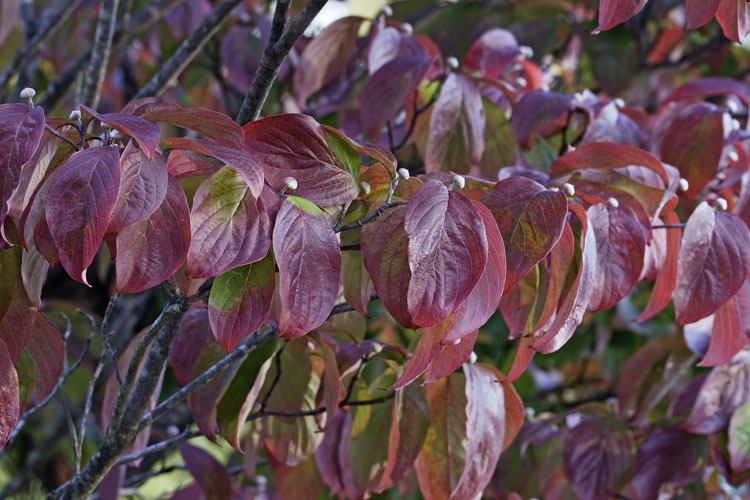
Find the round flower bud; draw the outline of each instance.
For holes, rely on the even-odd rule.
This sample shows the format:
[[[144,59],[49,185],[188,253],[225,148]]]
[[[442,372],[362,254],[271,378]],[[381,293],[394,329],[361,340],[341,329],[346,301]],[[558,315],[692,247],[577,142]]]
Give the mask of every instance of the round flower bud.
[[[617,107],[621,109],[625,107],[625,102],[621,97],[620,99],[619,97],[614,99],[614,102]]]
[[[519,47],[519,50],[521,58],[525,59],[529,59],[533,58],[534,52],[532,48],[524,45]]]
[[[719,197],[721,198],[717,198],[716,203],[716,207],[717,209],[722,211],[726,211],[728,207],[728,204],[726,199]]]
[[[369,194],[371,190],[371,187],[368,182],[362,181],[359,185],[360,192],[365,195]]]
[[[454,175],[453,180],[453,185],[459,188],[459,189],[463,189],[465,186],[465,179],[463,176],[459,175]]]
[[[298,186],[297,180],[293,177],[288,177],[284,179],[284,186],[289,190],[296,190]]]
[[[110,138],[115,139],[121,138],[122,136],[120,132],[118,130],[114,129],[110,131]]]
[[[609,197],[607,201],[607,202],[610,207],[617,208],[619,207],[619,202],[616,198],[612,197]]]
[[[36,93],[34,89],[29,87],[27,87],[20,91],[20,97],[23,99],[32,99],[35,95]]]
[[[470,356],[469,361],[472,364],[476,363],[476,362],[478,358],[475,352],[473,350]]]
[[[726,104],[727,108],[732,115],[736,114],[739,112],[739,108],[736,102],[732,100],[726,102]]]
[[[526,87],[528,82],[527,81],[525,78],[521,77],[520,77],[515,80],[517,86],[522,88]]]
[[[569,183],[564,183],[562,186],[562,190],[564,194],[568,197],[573,197],[575,194],[575,189],[573,185]]]
[[[732,150],[728,152],[727,156],[730,162],[735,162],[739,161],[739,157],[737,152],[734,150]]]
[[[172,437],[176,436],[180,434],[179,428],[178,427],[174,425],[170,425],[166,430],[167,435],[171,437]]]
[[[382,10],[382,11],[385,15],[389,17],[393,16],[393,12],[392,8],[388,5],[385,5]]]
[[[446,59],[446,65],[451,69],[455,70],[459,68],[459,63],[456,57],[451,56]]]
[[[683,192],[688,190],[689,188],[689,182],[684,178],[680,178],[678,185],[678,190]]]
[[[411,35],[413,33],[413,29],[412,25],[408,23],[404,23],[401,27],[402,31],[407,35]]]
[[[734,119],[732,121],[732,129],[734,129],[736,130],[741,128],[740,120]]]
[[[558,192],[561,190],[557,187],[550,187],[549,190],[554,192]]]
[[[400,177],[404,180],[408,180],[410,178],[410,174],[408,170],[404,168],[399,168],[397,172]]]
[[[80,121],[81,119],[81,112],[78,110],[72,110],[69,115],[69,119],[72,121]]]

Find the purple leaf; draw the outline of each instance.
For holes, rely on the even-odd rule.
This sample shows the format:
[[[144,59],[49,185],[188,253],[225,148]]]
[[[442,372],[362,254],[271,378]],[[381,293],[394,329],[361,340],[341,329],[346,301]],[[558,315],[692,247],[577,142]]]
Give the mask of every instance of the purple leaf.
[[[4,447],[8,440],[16,424],[19,414],[19,382],[17,373],[4,341],[0,338],[0,450]]]
[[[464,58],[463,65],[468,71],[478,71],[483,73],[485,77],[492,79],[499,78],[509,64],[516,60],[520,53],[518,43],[514,35],[506,30],[497,28],[486,31],[474,42]]]
[[[273,250],[279,269],[279,292],[281,304],[281,313],[279,321],[279,332],[283,338],[294,338],[299,337],[318,327],[326,320],[334,305],[338,293],[341,265],[341,254],[336,236],[319,208],[305,199],[290,196],[283,202],[277,217],[273,235]]]
[[[74,154],[54,172],[47,195],[46,212],[46,221],[59,253],[60,260],[64,268],[73,279],[87,285],[86,270],[93,260],[105,235],[112,211],[116,203],[120,180],[119,154],[117,148],[103,146],[86,149]]]
[[[708,349],[698,366],[717,366],[728,362],[746,346],[750,337],[750,279],[747,279],[737,294],[721,306],[714,316]]]
[[[411,276],[407,298],[408,309],[414,323],[421,326],[430,326],[453,314],[467,298],[478,282],[487,263],[488,245],[484,221],[470,200],[460,193],[448,190],[440,181],[428,181],[414,193],[407,206],[404,225],[408,240],[408,258]]]
[[[572,100],[571,96],[538,90],[524,94],[514,107],[510,121],[513,132],[520,146],[525,149],[531,149],[535,142],[537,137],[549,127],[557,123],[571,108]]]
[[[232,483],[225,466],[221,464],[211,455],[207,452],[199,448],[183,443],[179,444],[180,453],[190,474],[195,478],[196,482],[207,499],[216,500],[231,500],[232,496]]]
[[[662,104],[663,107],[672,102],[677,101],[703,99],[707,97],[721,95],[733,95],[739,99],[745,106],[750,106],[750,86],[741,81],[732,78],[724,77],[708,77],[692,80],[678,87],[669,94]]]
[[[708,23],[714,16],[721,1],[722,0],[685,0],[685,7],[686,29],[696,29]]]
[[[397,58],[407,56],[420,56],[423,58],[426,56],[425,51],[419,43],[415,39],[408,35],[402,33],[398,28],[391,26],[386,26],[377,31],[370,44],[367,57],[369,75],[373,75],[387,63]]]
[[[750,364],[743,361],[739,361],[720,366],[713,369],[703,383],[690,413],[683,427],[689,432],[700,434],[710,434],[726,430],[729,424],[730,418],[734,411],[750,399]]]
[[[132,137],[136,140],[143,151],[147,159],[152,159],[156,151],[161,133],[161,128],[157,125],[142,118],[128,114],[122,113],[113,113],[101,114],[82,104],[81,109],[92,116],[98,119],[101,123],[109,126],[123,133]]]
[[[716,12],[716,17],[723,30],[725,36],[735,42],[742,44],[750,32],[750,3],[745,0],[722,0]]]
[[[116,274],[117,290],[121,293],[135,293],[157,286],[177,271],[185,260],[191,240],[189,211],[186,198],[182,189],[174,178],[169,177],[167,181],[168,188],[165,197],[158,208],[145,219],[129,226],[119,232],[116,239],[117,256],[116,263]]]

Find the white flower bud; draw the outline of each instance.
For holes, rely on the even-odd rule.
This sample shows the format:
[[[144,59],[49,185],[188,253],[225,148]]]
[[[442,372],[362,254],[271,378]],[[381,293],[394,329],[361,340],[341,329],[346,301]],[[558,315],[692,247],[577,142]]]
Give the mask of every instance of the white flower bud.
[[[717,209],[722,211],[726,211],[728,207],[728,204],[726,199],[720,197],[716,199],[716,207]]]
[[[34,89],[29,87],[27,87],[20,91],[20,97],[23,99],[32,99],[35,95],[36,93]]]
[[[286,189],[291,190],[296,190],[298,186],[297,180],[293,177],[288,177],[284,179],[284,185]]]
[[[607,201],[607,202],[610,207],[617,208],[619,207],[619,202],[616,198],[612,197],[609,197]]]
[[[727,155],[728,158],[730,162],[735,162],[739,161],[739,157],[738,153],[734,150],[730,150]]]
[[[558,192],[561,190],[557,187],[550,187],[549,190],[554,192]]]
[[[625,102],[621,97],[620,99],[619,97],[614,99],[614,102],[617,107],[621,109],[625,107]]]
[[[534,418],[535,414],[535,412],[534,408],[528,407],[527,406],[524,410],[525,417],[530,420]]]
[[[406,119],[406,112],[402,109],[396,116],[394,120],[394,126],[398,126],[404,123]]]
[[[465,179],[463,176],[459,175],[454,175],[453,180],[453,184],[454,186],[460,188],[458,189],[463,189],[465,186]]]
[[[368,182],[362,181],[359,185],[360,192],[365,195],[369,194],[371,190],[371,187]]]
[[[77,122],[81,120],[81,112],[78,110],[74,110],[69,113],[69,118],[71,121],[75,121]]]
[[[172,437],[176,436],[180,434],[179,428],[178,427],[174,425],[170,425],[166,430],[167,435],[171,437]]]
[[[382,10],[382,11],[386,16],[391,17],[393,16],[393,12],[392,8],[388,5],[385,5]]]
[[[689,188],[689,182],[684,178],[680,178],[678,185],[678,190],[683,192],[688,190]]]
[[[476,363],[476,362],[478,358],[475,352],[473,350],[470,356],[469,361],[472,364]]]
[[[118,130],[114,129],[110,131],[110,135],[109,133],[111,139],[117,139],[122,137],[120,132]]]
[[[521,58],[525,59],[529,59],[533,58],[534,52],[532,48],[524,45],[519,47],[519,50]]]
[[[566,426],[570,429],[574,428],[575,427],[580,423],[582,419],[582,415],[581,414],[576,412],[577,413],[571,413],[566,416],[565,420]]]
[[[525,88],[527,84],[528,83],[526,79],[522,77],[520,77],[515,80],[517,86],[523,88]]]
[[[265,490],[267,486],[267,479],[264,475],[259,475],[255,477],[255,482],[259,491],[265,491]]]
[[[562,190],[564,194],[568,197],[573,197],[575,194],[575,189],[573,185],[569,183],[564,183],[562,186]]]
[[[716,177],[718,181],[723,182],[725,179],[726,181],[727,176],[725,172],[719,172]]]
[[[402,31],[407,35],[411,35],[413,33],[413,29],[412,25],[408,23],[404,23],[401,27]]]
[[[398,174],[403,180],[407,180],[410,178],[410,174],[408,170],[404,168],[399,168],[397,172],[398,172]]]
[[[459,63],[456,57],[451,56],[446,59],[446,65],[451,69],[455,70],[459,68]]]
[[[726,105],[728,110],[729,110],[730,114],[736,114],[739,112],[739,108],[736,102],[732,100],[728,101],[727,101]]]
[[[740,120],[734,119],[732,121],[732,129],[736,130],[741,128]]]

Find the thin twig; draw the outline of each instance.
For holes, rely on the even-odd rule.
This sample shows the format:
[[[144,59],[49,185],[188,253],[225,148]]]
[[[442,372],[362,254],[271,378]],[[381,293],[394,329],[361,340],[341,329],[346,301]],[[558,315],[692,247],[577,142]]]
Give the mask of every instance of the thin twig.
[[[124,382],[117,363],[115,350],[112,341],[113,332],[109,331],[109,323],[120,296],[119,294],[114,294],[109,301],[102,320],[101,327],[101,331],[104,347],[104,354],[103,358],[113,364],[113,370],[121,387]]]
[[[103,0],[100,9],[95,32],[95,37],[81,98],[81,102],[93,108],[97,108],[110,57],[116,23],[119,0]]]
[[[49,125],[45,123],[45,129],[52,134],[62,140],[73,146],[76,150],[80,150],[80,146],[70,139],[53,128]]]
[[[208,41],[214,36],[220,26],[236,6],[240,4],[242,0],[222,0],[201,23],[182,43],[173,55],[169,58],[143,87],[135,94],[134,99],[153,96],[158,97],[166,90],[170,82],[180,75],[200,52]]]
[[[653,225],[652,224],[651,229],[683,229],[685,226],[684,222],[680,224],[671,224],[657,225]]]
[[[267,410],[263,412],[258,411],[249,415],[247,420],[250,421],[269,416],[298,417],[315,416],[326,412],[326,407],[320,407],[310,410]],[[342,400],[337,407],[342,408],[348,406],[366,406],[384,403],[394,398],[396,393],[394,391],[381,397],[365,400],[354,400],[356,401]]]
[[[282,63],[303,33],[326,4],[328,0],[309,0],[300,13],[294,18],[289,26],[280,37],[276,43],[269,43],[263,53],[260,64],[238,114],[236,120],[240,125],[256,120],[259,116],[272,85],[276,78]],[[286,18],[287,2],[277,2],[277,9],[283,9],[282,13],[274,12],[274,27],[278,28],[280,16]]]
[[[165,450],[175,444],[197,437],[201,435],[200,431],[186,428],[183,432],[175,436],[146,447],[134,453],[123,456],[115,462],[114,466],[124,465],[140,459],[152,454]]]
[[[275,355],[275,363],[276,371],[274,377],[270,386],[268,390],[264,396],[260,406],[260,411],[262,412],[265,410],[270,399],[281,378],[282,366],[282,362],[281,357],[285,348],[289,344],[286,340],[282,346]]]
[[[382,205],[377,209],[371,213],[364,217],[356,221],[341,227],[338,232],[341,232],[349,230],[355,229],[362,226],[368,222],[381,215],[387,210],[394,207],[406,205],[408,203],[405,201],[395,201],[391,202],[387,202]]]

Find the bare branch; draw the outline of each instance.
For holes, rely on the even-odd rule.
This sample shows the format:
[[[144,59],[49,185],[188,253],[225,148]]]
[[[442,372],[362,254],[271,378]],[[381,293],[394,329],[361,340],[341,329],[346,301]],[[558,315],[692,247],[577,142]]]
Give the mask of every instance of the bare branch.
[[[154,96],[159,97],[173,80],[185,70],[206,44],[214,35],[222,23],[242,0],[223,0],[183,42],[177,50],[160,68],[133,98],[140,98]]]
[[[81,102],[93,108],[97,107],[110,56],[116,24],[119,0],[103,0],[100,9],[95,34],[95,38],[82,93]]]
[[[298,40],[325,5],[328,0],[309,0],[303,9],[292,21],[289,27],[283,34],[276,43],[269,43],[264,51],[259,67],[254,76],[253,80],[236,119],[239,124],[243,125],[258,118],[271,87],[277,76],[282,63]],[[280,23],[279,19],[282,14],[274,14],[274,28],[278,28]],[[289,2],[278,2],[277,7],[284,4]],[[287,5],[281,9],[287,9]]]
[[[187,427],[183,432],[175,436],[146,447],[139,451],[131,454],[122,456],[114,465],[115,466],[124,465],[140,459],[152,454],[162,451],[177,443],[197,437],[201,435],[200,431],[196,430],[190,430]]]

